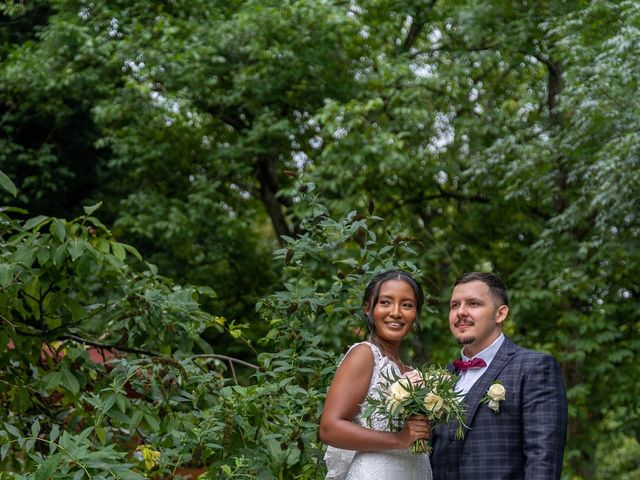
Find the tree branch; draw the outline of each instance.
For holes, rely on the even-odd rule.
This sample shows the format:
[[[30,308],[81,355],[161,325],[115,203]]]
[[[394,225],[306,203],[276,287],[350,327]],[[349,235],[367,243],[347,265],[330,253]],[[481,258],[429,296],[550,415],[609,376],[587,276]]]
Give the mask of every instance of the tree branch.
[[[67,333],[59,336],[58,339],[67,339],[79,343],[92,346],[97,348],[101,348],[109,350],[116,350],[128,353],[132,353],[142,355],[157,357],[163,357],[156,352],[129,347],[112,345],[94,341],[72,334]]]
[[[190,357],[191,359],[198,358],[212,358],[224,360],[242,365],[256,370],[260,370],[260,367],[258,366],[242,360],[224,355],[218,354],[197,354]]]
[[[107,350],[115,350],[124,352],[161,358],[167,358],[156,352],[129,347],[112,345],[88,339],[69,333],[65,333],[56,338],[61,339],[65,339],[86,345]],[[212,358],[224,360],[258,370],[260,370],[260,367],[240,359],[220,354],[198,354],[188,357],[192,359],[199,358]],[[37,337],[44,337],[50,332],[39,331],[31,332],[27,332],[16,330],[16,333],[26,336]],[[235,379],[235,372],[233,372],[234,376]]]
[[[439,184],[438,186],[439,193],[427,195],[423,193],[403,201],[398,201],[393,203],[388,210],[388,212],[393,212],[400,208],[411,205],[418,206],[422,205],[422,204],[433,200],[444,199],[454,199],[460,201],[465,201],[483,203],[489,203],[490,199],[479,194],[470,194],[470,195],[457,192],[447,191],[443,190]]]

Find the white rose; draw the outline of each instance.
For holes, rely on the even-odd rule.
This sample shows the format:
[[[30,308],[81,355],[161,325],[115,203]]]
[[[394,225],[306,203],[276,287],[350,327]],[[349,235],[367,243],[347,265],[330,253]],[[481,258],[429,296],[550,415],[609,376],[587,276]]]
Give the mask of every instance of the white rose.
[[[498,413],[499,411],[499,401],[493,400],[489,400],[488,405],[495,413]]]
[[[424,402],[424,406],[426,410],[431,412],[435,414],[439,413],[443,407],[444,401],[442,397],[434,393],[430,392],[425,397]]]
[[[401,402],[409,398],[411,393],[411,384],[409,380],[402,378],[391,385],[388,390],[388,398],[392,399],[397,402]]]
[[[506,396],[506,390],[502,384],[498,383],[493,383],[490,387],[487,392],[487,394],[491,401],[497,402],[505,400]]]
[[[385,404],[387,411],[388,411],[393,415],[399,414],[403,412],[404,409],[400,401],[397,400],[392,397],[388,397]]]

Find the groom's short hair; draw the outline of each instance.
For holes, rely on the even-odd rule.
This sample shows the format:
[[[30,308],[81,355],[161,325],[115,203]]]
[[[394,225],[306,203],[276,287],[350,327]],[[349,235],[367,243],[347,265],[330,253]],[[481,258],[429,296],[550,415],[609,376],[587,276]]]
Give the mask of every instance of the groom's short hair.
[[[509,296],[507,288],[503,281],[495,274],[487,272],[468,272],[459,277],[455,282],[454,286],[475,281],[480,281],[484,283],[488,286],[491,293],[500,304],[503,305],[509,306]]]

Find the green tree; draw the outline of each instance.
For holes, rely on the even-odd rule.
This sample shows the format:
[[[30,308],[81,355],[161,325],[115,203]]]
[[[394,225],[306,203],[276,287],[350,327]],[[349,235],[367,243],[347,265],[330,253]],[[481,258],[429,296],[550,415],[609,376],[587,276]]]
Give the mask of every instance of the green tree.
[[[58,0],[54,2],[3,2],[0,56],[0,168],[17,182],[18,199],[6,201],[39,214],[70,218],[81,213],[79,206],[103,200],[102,212],[116,237],[134,246],[177,284],[207,284],[219,295],[201,299],[203,307],[233,329],[237,321],[251,321],[250,344],[228,343],[213,325],[202,334],[215,349],[254,362],[252,347],[265,356],[279,354],[280,329],[293,314],[313,316],[305,305],[352,274],[349,265],[366,275],[383,262],[366,264],[358,249],[388,250],[421,270],[434,312],[426,315],[424,332],[410,347],[418,360],[446,361],[456,353],[443,319],[452,280],[465,270],[492,269],[505,278],[515,298],[509,332],[521,344],[553,353],[562,361],[570,393],[571,424],[565,471],[568,479],[614,477],[627,464],[604,461],[603,453],[613,437],[625,452],[635,452],[638,435],[638,325],[638,158],[637,49],[638,7],[633,1],[450,1],[254,2],[112,2],[108,5]],[[340,349],[354,337],[348,320],[330,316],[320,325],[303,322],[297,327],[323,350]],[[356,217],[369,220],[349,242],[320,241],[317,224],[332,232],[332,221],[347,232]],[[224,471],[249,472],[256,461],[233,452]],[[336,257],[319,261],[303,253],[317,240]],[[284,391],[279,408],[284,418],[302,404],[286,403],[292,393]],[[299,461],[280,470],[290,472],[312,458],[305,443]],[[296,285],[301,274],[307,291],[283,290],[278,285]],[[267,388],[255,376],[243,388]],[[253,454],[279,451],[258,443]],[[306,406],[321,402],[320,386]],[[260,315],[256,320],[253,304],[262,296]],[[401,254],[399,246],[411,245],[413,253]],[[294,260],[308,273],[289,268]],[[311,420],[302,430],[311,438]],[[293,361],[287,353],[278,367]]]

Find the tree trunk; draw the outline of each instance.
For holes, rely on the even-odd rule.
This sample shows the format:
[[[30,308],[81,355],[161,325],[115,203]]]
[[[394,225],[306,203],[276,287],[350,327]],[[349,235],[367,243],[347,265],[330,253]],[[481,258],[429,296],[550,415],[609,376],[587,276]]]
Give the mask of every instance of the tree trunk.
[[[292,230],[286,220],[285,215],[285,209],[286,205],[279,199],[276,196],[280,188],[277,178],[277,161],[272,157],[260,157],[257,162],[255,174],[260,185],[259,190],[259,197],[265,208],[271,220],[272,224],[280,245],[283,245],[282,235],[293,236]]]

